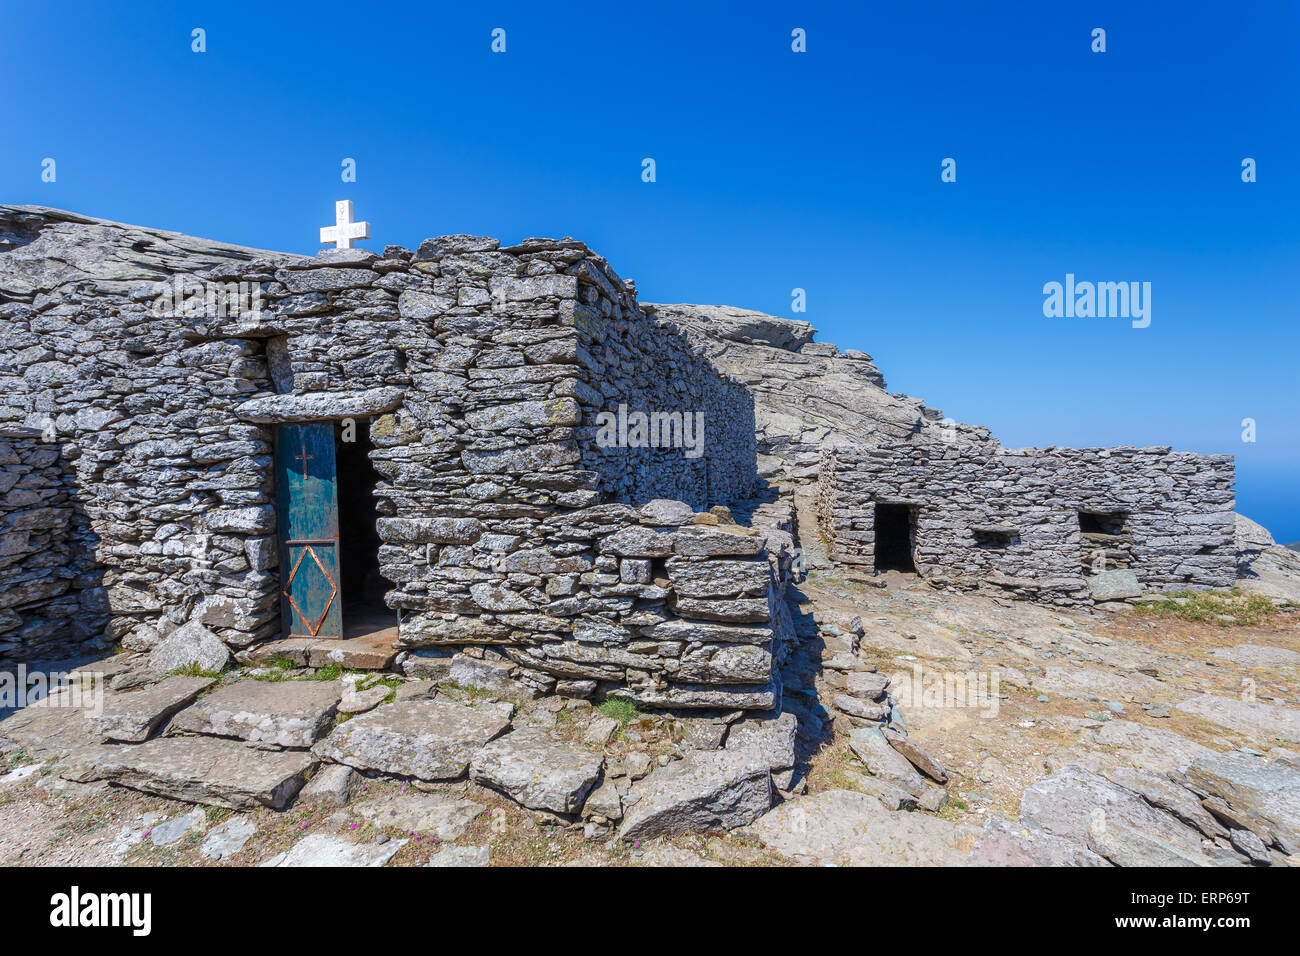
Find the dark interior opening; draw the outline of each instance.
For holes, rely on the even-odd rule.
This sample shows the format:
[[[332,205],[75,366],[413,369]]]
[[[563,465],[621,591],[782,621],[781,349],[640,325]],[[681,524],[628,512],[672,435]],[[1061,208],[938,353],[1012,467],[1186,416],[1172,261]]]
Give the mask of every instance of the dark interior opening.
[[[909,572],[915,571],[912,553],[912,544],[914,533],[914,523],[913,509],[907,505],[876,502],[875,507],[875,570],[880,571],[891,570]]]
[[[378,551],[381,543],[377,531],[377,509],[374,491],[379,478],[368,455],[373,447],[369,435],[369,420],[359,419],[350,427],[347,420],[335,424],[335,436],[340,545],[340,569],[344,636],[348,637],[395,625],[395,616],[382,599],[390,585],[379,573]]]
[[[1098,513],[1094,512],[1079,511],[1080,531],[1085,534],[1108,535],[1120,535],[1124,533],[1127,519],[1127,512]]]
[[[1013,532],[993,529],[975,529],[973,533],[977,547],[988,550],[995,550],[1004,549],[1011,546],[1018,537]]]

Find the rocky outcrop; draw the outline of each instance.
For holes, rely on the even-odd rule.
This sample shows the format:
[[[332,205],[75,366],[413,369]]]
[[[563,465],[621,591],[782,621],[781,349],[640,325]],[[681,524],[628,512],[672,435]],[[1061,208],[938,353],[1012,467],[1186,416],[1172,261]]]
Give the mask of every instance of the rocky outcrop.
[[[986,429],[946,421],[942,412],[925,406],[923,401],[887,391],[884,379],[867,353],[812,341],[815,330],[809,323],[727,306],[641,303],[662,325],[676,330],[693,342],[710,361],[745,385],[754,397],[761,470],[766,474],[802,480],[815,479],[822,445],[835,439],[902,440],[920,432],[947,428],[961,440],[996,444]]]

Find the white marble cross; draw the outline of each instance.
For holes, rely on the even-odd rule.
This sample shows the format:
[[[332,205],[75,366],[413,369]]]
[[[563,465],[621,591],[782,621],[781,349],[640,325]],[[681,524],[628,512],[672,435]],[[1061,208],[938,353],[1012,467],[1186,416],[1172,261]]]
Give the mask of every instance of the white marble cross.
[[[320,227],[320,243],[334,242],[336,249],[352,249],[352,239],[369,239],[369,222],[353,222],[353,204],[351,200],[336,201],[336,224],[331,227]]]

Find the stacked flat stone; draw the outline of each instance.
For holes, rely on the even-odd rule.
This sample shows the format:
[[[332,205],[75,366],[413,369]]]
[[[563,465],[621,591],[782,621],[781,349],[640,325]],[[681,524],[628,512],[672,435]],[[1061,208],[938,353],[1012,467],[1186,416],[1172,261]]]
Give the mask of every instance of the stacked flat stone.
[[[39,432],[0,428],[0,663],[7,664],[59,656],[65,648],[95,638],[105,619],[94,589],[79,581],[72,567],[83,543],[76,540],[72,523],[76,490],[69,473],[68,450],[57,444],[45,442]]]
[[[1079,512],[1128,513],[1125,551],[1141,585],[1155,591],[1231,587],[1235,578],[1233,456],[1173,452],[1169,447],[986,449],[973,444],[920,440],[870,445],[844,442],[827,446],[822,459],[817,499],[818,519],[837,563],[870,567],[875,559],[874,504],[896,502],[916,509],[913,556],[918,574],[937,585],[971,589],[989,587],[1019,596],[1066,605],[1092,602],[1083,569]],[[1004,546],[989,546],[980,535],[1000,536]]]

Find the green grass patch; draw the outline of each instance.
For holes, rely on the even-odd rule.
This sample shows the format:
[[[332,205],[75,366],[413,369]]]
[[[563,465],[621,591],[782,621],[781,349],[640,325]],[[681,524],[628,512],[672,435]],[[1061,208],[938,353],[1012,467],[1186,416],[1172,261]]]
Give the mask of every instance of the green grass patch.
[[[621,727],[625,727],[632,722],[639,719],[643,716],[635,702],[629,699],[621,697],[607,697],[596,709],[604,716],[618,721]]]
[[[1280,609],[1264,596],[1246,593],[1236,589],[1222,591],[1184,591],[1154,599],[1135,602],[1134,606],[1139,613],[1156,618],[1174,618],[1190,622],[1211,624],[1222,627],[1241,625],[1253,626],[1266,622],[1280,613]],[[1232,620],[1223,620],[1226,616]]]

